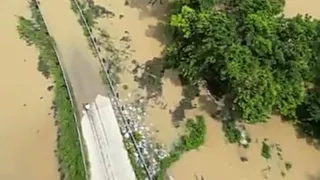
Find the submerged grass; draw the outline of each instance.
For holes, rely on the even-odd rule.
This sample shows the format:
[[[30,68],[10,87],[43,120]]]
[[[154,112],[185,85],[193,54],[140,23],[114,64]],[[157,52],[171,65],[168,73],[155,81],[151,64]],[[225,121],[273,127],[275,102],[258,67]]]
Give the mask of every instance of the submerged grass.
[[[30,1],[29,5],[32,15],[30,20],[24,17],[18,17],[19,22],[17,28],[21,38],[25,40],[29,45],[33,45],[40,51],[39,60],[39,69],[46,77],[50,77],[54,79],[55,87],[55,94],[54,101],[56,113],[55,117],[58,123],[59,129],[57,141],[57,147],[56,154],[58,158],[60,166],[59,170],[61,175],[61,179],[66,180],[85,180],[86,178],[85,169],[82,157],[79,139],[76,129],[77,124],[74,119],[73,110],[68,93],[61,69],[60,70],[59,62],[55,53],[54,44],[54,40],[50,37],[38,8],[34,1]]]
[[[87,1],[83,2],[76,0],[71,0],[71,9],[72,9],[74,13],[78,15],[78,21],[82,27],[84,34],[86,37],[90,37],[90,33],[85,24],[79,13],[79,11],[77,5],[78,4],[80,9],[82,10],[84,19],[85,19],[87,24],[90,27],[88,28],[92,28],[94,27],[96,23],[95,19],[98,18],[102,17],[106,14],[110,13],[103,7],[98,5],[94,5],[92,0],[92,4]]]

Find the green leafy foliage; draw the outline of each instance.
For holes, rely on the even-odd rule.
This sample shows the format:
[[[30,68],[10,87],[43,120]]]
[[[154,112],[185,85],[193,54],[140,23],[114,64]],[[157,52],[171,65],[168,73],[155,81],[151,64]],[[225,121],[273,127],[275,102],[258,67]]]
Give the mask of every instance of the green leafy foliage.
[[[188,129],[187,135],[182,136],[181,138],[181,142],[183,146],[183,148],[187,151],[197,148],[202,144],[204,143],[205,135],[205,124],[204,120],[202,116],[199,116],[198,115],[196,123],[193,119],[188,119],[186,125],[187,131]]]
[[[82,27],[84,34],[86,37],[90,37],[90,35],[89,31],[86,26],[80,14],[77,6],[76,3],[78,4],[80,9],[82,10],[83,16],[83,17],[86,21],[86,22],[90,29],[91,28],[96,24],[95,17],[97,17],[101,16],[100,11],[101,13],[101,8],[97,9],[93,9],[90,7],[94,7],[96,6],[92,6],[86,2],[80,2],[77,0],[72,0],[70,1],[71,5],[71,8],[78,17],[78,21],[79,23]]]
[[[271,113],[276,112],[290,120],[297,120],[296,108],[304,104],[309,111],[316,112],[316,110],[309,105],[317,102],[314,100],[306,102],[306,84],[314,82],[316,78],[315,67],[319,58],[320,23],[309,16],[298,15],[293,18],[286,18],[281,14],[285,2],[281,0],[228,0],[223,3],[223,8],[213,8],[215,4],[199,0],[180,0],[174,5],[175,9],[169,23],[170,29],[172,33],[173,41],[166,51],[165,67],[177,69],[182,77],[195,84],[204,80],[211,86],[225,87],[225,93],[232,98],[233,102],[232,106],[234,117],[250,123],[265,122]],[[211,81],[218,85],[210,85]]]
[[[223,122],[222,125],[222,129],[229,143],[239,143],[241,139],[241,134],[240,130],[236,127],[234,122]]]
[[[135,156],[136,152],[134,146],[130,140],[125,140],[124,143],[127,150],[130,161],[136,176],[137,180],[144,180],[146,177],[146,175],[143,169],[137,161]]]
[[[190,119],[187,120],[186,125],[186,135],[185,135],[181,137],[179,142],[175,145],[174,149],[170,152],[169,156],[160,161],[160,169],[156,177],[156,180],[164,180],[166,171],[171,165],[171,164],[175,162],[180,158],[183,153],[191,150],[199,148],[204,142],[205,141],[206,129],[205,121],[203,117],[202,116],[198,116],[197,115],[196,120]]]
[[[269,145],[267,144],[265,140],[263,141],[262,142],[261,156],[265,158],[266,159],[270,159],[271,157],[271,149]]]
[[[38,69],[47,77],[50,77],[54,79],[55,87],[55,94],[54,101],[56,113],[55,117],[59,126],[59,134],[57,142],[57,150],[56,154],[58,158],[61,168],[61,179],[66,180],[84,180],[86,178],[80,145],[76,129],[76,124],[73,115],[73,111],[66,87],[56,54],[55,53],[53,45],[53,39],[48,34],[40,13],[37,8],[35,2],[31,1],[29,6],[32,14],[32,19],[27,19],[19,16],[17,29],[21,38],[25,40],[29,44],[35,45],[35,47],[39,49],[40,53],[39,58],[39,65]]]

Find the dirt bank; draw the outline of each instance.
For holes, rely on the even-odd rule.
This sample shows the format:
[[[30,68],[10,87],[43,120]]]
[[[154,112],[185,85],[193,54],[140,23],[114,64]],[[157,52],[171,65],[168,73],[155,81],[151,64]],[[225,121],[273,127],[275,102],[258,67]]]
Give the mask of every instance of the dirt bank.
[[[26,1],[19,0],[17,1],[8,1],[0,7],[0,12],[1,40],[0,44],[1,54],[0,77],[1,87],[0,92],[1,102],[0,106],[1,110],[0,119],[1,124],[0,129],[0,179],[13,180],[44,180],[55,180],[59,179],[58,167],[54,153],[56,134],[56,129],[50,108],[53,94],[46,89],[51,85],[50,81],[45,79],[37,69],[38,53],[34,47],[27,47],[24,41],[20,40],[16,29],[17,21],[16,15],[29,16],[29,10]]]

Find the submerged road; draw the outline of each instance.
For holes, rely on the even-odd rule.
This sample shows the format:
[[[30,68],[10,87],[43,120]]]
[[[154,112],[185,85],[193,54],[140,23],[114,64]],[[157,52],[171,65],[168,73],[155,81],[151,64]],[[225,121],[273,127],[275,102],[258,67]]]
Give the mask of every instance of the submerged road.
[[[71,9],[71,4],[70,0],[40,0],[40,7],[44,19],[47,24],[48,30],[55,41],[63,66],[65,70],[71,86],[76,103],[77,108],[79,113],[81,113],[83,103],[92,102],[98,94],[102,95],[106,95],[106,88],[99,73],[101,68],[98,59],[94,57],[90,48],[87,38],[84,36],[82,28],[78,21],[78,17],[76,15]]]
[[[118,123],[113,110],[110,100],[106,98],[107,94],[107,88],[100,75],[100,71],[102,68],[98,59],[94,57],[89,45],[89,40],[83,35],[83,30],[78,21],[78,17],[71,9],[71,0],[40,0],[40,9],[50,34],[56,42],[56,46],[60,60],[70,85],[78,111],[81,119],[81,124],[82,136],[85,141],[87,153],[88,153],[87,159],[90,164],[90,180],[135,180],[136,178],[133,170],[126,150],[124,146]],[[88,111],[82,114],[83,110],[82,103],[93,103],[89,118]]]

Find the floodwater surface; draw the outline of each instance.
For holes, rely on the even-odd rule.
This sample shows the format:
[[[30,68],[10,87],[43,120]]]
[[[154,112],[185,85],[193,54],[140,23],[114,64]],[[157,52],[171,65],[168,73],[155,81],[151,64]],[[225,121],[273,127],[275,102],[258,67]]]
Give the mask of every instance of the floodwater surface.
[[[128,52],[127,58],[121,59],[120,65],[122,70],[118,75],[120,80],[119,90],[120,90],[120,99],[127,99],[128,93],[137,92],[144,94],[138,87],[137,83],[134,79],[135,74],[130,71],[133,67],[133,61],[137,61],[137,64],[142,65],[156,58],[161,58],[165,47],[165,29],[164,25],[166,18],[167,3],[162,5],[156,4],[153,8],[148,5],[148,0],[131,0],[128,5],[125,5],[125,1],[95,0],[94,3],[101,5],[114,14],[114,17],[101,19],[99,21],[98,26],[104,30],[109,34],[114,46],[122,51],[124,50]],[[171,71],[166,71],[164,76],[167,77],[162,79],[162,96],[155,102],[150,100],[147,106],[147,121],[157,133],[155,135],[162,143],[169,145],[173,142],[179,133],[179,130],[172,125],[171,118],[169,111],[179,105],[179,102],[182,98],[181,94],[182,90],[178,80],[178,84],[172,82],[173,79],[177,79],[177,74]],[[127,43],[129,47],[124,48],[123,41],[121,40],[124,36],[128,36],[130,39]],[[128,89],[122,89],[124,84]]]
[[[282,123],[278,117],[272,117],[269,123],[251,126],[246,127],[252,138],[252,142],[247,150],[239,148],[235,145],[228,145],[221,130],[221,123],[215,120],[210,116],[214,106],[210,96],[208,96],[205,92],[201,92],[200,97],[195,99],[193,103],[197,108],[185,111],[187,117],[193,118],[197,115],[201,115],[205,117],[207,126],[207,134],[205,144],[198,150],[192,151],[184,154],[178,162],[174,163],[168,172],[175,180],[200,180],[202,175],[205,180],[221,179],[230,180],[238,179],[241,180],[261,180],[265,179],[280,180],[284,179],[293,180],[310,180],[315,179],[320,170],[320,151],[316,150],[312,145],[307,144],[304,139],[297,139],[295,131],[291,125]],[[103,6],[109,11],[113,13],[113,16],[105,18],[99,20],[98,26],[104,30],[107,31],[114,45],[122,51],[124,50],[129,52],[126,58],[120,60],[121,71],[119,74],[120,84],[119,86],[121,99],[127,99],[129,93],[142,91],[138,88],[137,82],[133,79],[135,74],[131,72],[133,62],[143,65],[148,61],[162,56],[166,44],[164,23],[166,20],[167,1],[162,4],[157,3],[152,6],[148,4],[148,0],[129,0],[126,4],[124,0],[119,1],[107,0],[95,0],[95,3]],[[152,127],[156,132],[155,136],[161,142],[168,146],[177,138],[181,130],[173,126],[172,119],[170,112],[176,108],[182,98],[181,94],[182,88],[176,73],[172,71],[166,71],[162,81],[162,94],[157,101],[150,101],[147,105],[147,120]],[[285,12],[291,16],[298,13],[309,13],[316,17],[320,16],[317,10],[318,1],[314,0],[302,1],[304,0],[291,0],[286,4]],[[268,143],[272,146],[271,151],[272,158],[266,161],[261,155],[261,150],[262,142],[266,138]],[[126,40],[126,47],[123,49],[123,36],[129,36],[130,38]],[[248,158],[248,162],[241,162],[240,157],[244,157]],[[122,88],[125,84],[126,88]]]
[[[40,8],[43,14],[43,17],[48,26],[48,30],[56,43],[63,66],[67,74],[73,93],[79,113],[82,111],[82,104],[92,102],[98,94],[105,95],[105,89],[99,72],[101,68],[98,59],[94,57],[93,52],[90,48],[87,37],[84,36],[82,28],[78,21],[78,17],[71,9],[71,0],[40,0]]]
[[[0,108],[1,109],[0,120],[1,124],[0,129],[0,179],[7,180],[59,180],[58,166],[54,152],[56,145],[56,134],[57,130],[54,124],[53,112],[50,108],[52,104],[53,93],[48,91],[46,88],[52,84],[49,80],[45,79],[37,69],[38,56],[38,52],[34,46],[27,46],[23,40],[20,40],[16,28],[18,21],[17,15],[26,16],[30,16],[27,1],[19,0],[7,1],[0,8],[0,35],[1,39],[0,44],[0,64],[0,83],[1,81],[0,96],[1,101]]]

